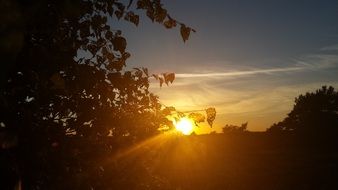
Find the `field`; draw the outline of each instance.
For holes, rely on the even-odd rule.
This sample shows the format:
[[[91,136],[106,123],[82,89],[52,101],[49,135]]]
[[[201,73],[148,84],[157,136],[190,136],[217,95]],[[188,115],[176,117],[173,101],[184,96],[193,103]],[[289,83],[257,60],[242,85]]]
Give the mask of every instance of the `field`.
[[[333,189],[338,189],[338,152],[335,148],[337,144],[330,142],[315,142],[307,140],[300,140],[296,137],[291,135],[282,135],[274,136],[264,133],[245,133],[234,135],[219,134],[195,136],[174,136],[156,137],[119,155],[113,162],[118,169],[114,171],[116,178],[116,188],[135,189],[199,189],[203,190],[212,189]]]

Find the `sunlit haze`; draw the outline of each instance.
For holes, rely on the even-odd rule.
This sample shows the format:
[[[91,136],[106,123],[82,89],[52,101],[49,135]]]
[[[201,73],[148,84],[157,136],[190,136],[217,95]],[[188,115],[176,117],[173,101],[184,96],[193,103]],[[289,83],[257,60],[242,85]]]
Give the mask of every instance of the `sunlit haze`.
[[[152,80],[151,91],[158,95],[163,104],[182,110],[188,110],[203,109],[209,106],[215,107],[218,112],[213,129],[203,126],[197,129],[196,133],[207,133],[214,130],[219,131],[226,124],[240,124],[248,121],[248,130],[261,131],[284,118],[291,109],[294,103],[294,98],[300,94],[318,88],[323,85],[331,85],[338,88],[338,27],[337,23],[338,13],[338,1],[308,1],[304,2],[286,1],[257,3],[256,1],[163,1],[168,10],[179,19],[187,23],[197,30],[185,44],[181,41],[178,31],[167,31],[158,25],[145,21],[138,28],[127,24],[120,27],[128,29],[125,35],[129,38],[128,49],[135,54],[129,60],[131,68],[137,66],[144,66],[149,68],[151,73],[176,72],[176,79],[172,85],[160,88],[158,82]],[[185,11],[189,6],[189,12]]]

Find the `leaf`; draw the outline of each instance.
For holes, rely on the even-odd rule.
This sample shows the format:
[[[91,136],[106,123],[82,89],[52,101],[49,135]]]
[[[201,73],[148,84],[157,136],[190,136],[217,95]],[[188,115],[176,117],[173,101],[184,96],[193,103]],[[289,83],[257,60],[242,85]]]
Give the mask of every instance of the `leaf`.
[[[151,75],[157,80],[159,80],[159,76],[156,74]]]
[[[176,21],[170,18],[170,19],[164,22],[164,26],[168,29],[175,27],[176,27]]]
[[[191,28],[189,27],[187,27],[183,24],[181,24],[180,32],[184,42],[187,40],[188,40],[190,34]]]
[[[124,4],[119,2],[114,2],[114,3],[121,12],[124,12],[125,8]]]
[[[147,4],[143,1],[145,0],[141,0],[137,1],[137,9],[144,9],[146,5]]]
[[[89,44],[88,43],[87,48],[92,55],[94,56],[98,50],[97,46],[94,44]]]
[[[190,113],[188,117],[190,118],[196,123],[204,122],[205,120],[205,116],[203,114],[199,113],[192,112],[194,113]]]
[[[149,77],[148,69],[147,68],[143,68],[142,66],[142,69],[146,76]]]
[[[211,128],[213,124],[214,119],[215,121],[216,113],[216,109],[214,108],[208,108],[207,110],[206,108],[207,121],[210,126]]]
[[[135,12],[129,11],[124,18],[124,19],[133,23],[137,26],[138,26],[139,22],[139,16],[135,14],[133,13]]]
[[[165,18],[166,18],[167,14],[167,10],[162,8],[160,8],[157,12],[155,20],[157,22],[162,23]]]
[[[108,5],[107,10],[109,15],[112,17],[114,10],[113,6]]]
[[[131,55],[130,53],[126,52],[124,52],[122,56],[124,60],[128,59]]]
[[[153,23],[154,21],[154,12],[151,8],[149,11],[148,9],[146,13],[147,15],[152,21]]]
[[[161,88],[164,82],[164,79],[160,77],[159,79],[160,81],[160,86]]]
[[[107,56],[109,52],[106,46],[104,46],[103,48],[102,46],[102,51],[101,51],[103,56],[107,57]]]
[[[140,70],[138,70],[135,72],[135,76],[139,78],[141,78],[143,74],[144,73]]]
[[[125,52],[126,47],[127,43],[125,38],[121,37],[115,37],[112,43],[113,43],[114,47],[115,52],[116,51],[120,51],[121,53]]]
[[[112,32],[108,30],[105,35],[105,38],[109,40],[111,40],[113,36],[113,33]]]
[[[164,74],[162,75],[164,75],[165,83],[168,85],[169,82],[172,84],[175,79],[175,74],[173,73],[167,73],[169,74],[166,73]]]
[[[163,114],[166,115],[166,116],[171,114],[173,112],[177,110],[173,107],[171,106],[164,108],[162,111]]]
[[[166,78],[168,77],[166,77],[167,73],[163,73],[162,76],[163,74],[163,78],[166,85],[168,86],[168,82]]]
[[[182,112],[177,111],[177,116],[178,114],[179,118],[181,118],[185,117],[185,114]]]
[[[133,22],[137,27],[139,23],[139,16],[137,15],[133,15],[132,17],[131,15],[130,21]]]
[[[122,12],[118,10],[116,10],[115,13],[116,17],[119,19],[123,16],[123,12]]]

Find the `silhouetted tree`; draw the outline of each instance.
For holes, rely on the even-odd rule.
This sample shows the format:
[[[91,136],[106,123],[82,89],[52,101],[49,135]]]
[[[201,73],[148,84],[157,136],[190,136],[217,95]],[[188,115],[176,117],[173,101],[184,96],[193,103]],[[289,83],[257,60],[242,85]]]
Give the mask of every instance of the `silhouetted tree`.
[[[231,125],[227,124],[222,128],[223,133],[227,134],[232,133],[232,134],[235,133],[242,133],[247,131],[247,128],[248,122],[241,124],[241,126],[238,126],[230,124]]]
[[[109,180],[104,182],[102,176],[106,176],[108,171],[99,165],[100,160],[108,156],[119,147],[156,134],[159,124],[168,121],[160,113],[161,106],[158,101],[158,97],[148,91],[150,74],[146,68],[137,68],[130,71],[125,69],[126,59],[131,56],[126,50],[127,43],[120,30],[113,29],[107,20],[123,20],[138,25],[140,20],[135,10],[145,11],[148,18],[168,28],[179,26],[182,38],[186,42],[192,29],[170,17],[159,0],[143,0],[122,2],[118,0],[83,0],[11,1],[1,1],[1,54],[2,58],[0,108],[1,172],[9,178],[1,179],[9,183],[0,184],[11,186],[10,182],[14,176],[21,178],[24,189],[106,189],[109,185]],[[173,76],[168,74],[161,83],[172,82]]]
[[[292,111],[288,115],[284,120],[278,123],[274,124],[266,130],[269,132],[293,132],[299,134],[307,134],[316,135],[325,134],[338,135],[338,92],[334,90],[332,86],[328,87],[324,86],[320,89],[316,90],[316,92],[306,93],[305,95],[301,95],[295,99],[295,104]]]

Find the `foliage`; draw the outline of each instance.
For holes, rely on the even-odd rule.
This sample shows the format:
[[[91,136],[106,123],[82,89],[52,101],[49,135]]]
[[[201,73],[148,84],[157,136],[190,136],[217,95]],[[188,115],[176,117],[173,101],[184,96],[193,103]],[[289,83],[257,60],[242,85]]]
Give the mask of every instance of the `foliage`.
[[[163,73],[162,76],[157,74],[153,74],[153,77],[157,80],[159,80],[160,84],[160,86],[161,88],[164,82],[168,87],[170,81],[170,84],[171,82],[172,84],[175,79],[175,73]]]
[[[93,187],[104,189],[108,184],[91,176],[105,176],[107,171],[98,166],[98,160],[108,157],[120,147],[146,138],[157,133],[159,124],[169,122],[160,114],[161,106],[156,95],[149,92],[149,74],[147,68],[136,68],[130,71],[125,69],[126,61],[131,55],[127,51],[127,42],[120,30],[112,29],[107,20],[123,20],[138,26],[140,21],[138,12],[145,12],[148,18],[168,28],[180,27],[183,41],[187,40],[192,29],[172,18],[162,6],[160,0],[144,0],[132,1],[106,0],[88,1],[83,0],[69,1],[65,0],[55,1],[21,1],[1,1],[1,13],[10,16],[1,17],[3,34],[1,38],[1,56],[5,65],[1,71],[0,118],[1,147],[9,153],[1,154],[1,172],[8,172],[17,177],[21,176],[24,189],[89,189]],[[167,85],[174,80],[174,74],[165,74],[164,81]]]
[[[207,110],[206,108],[207,120],[208,123],[211,127],[213,124],[213,122],[216,116],[216,109],[214,108],[208,108]]]
[[[301,134],[337,134],[338,130],[338,92],[334,90],[332,86],[328,87],[324,86],[320,89],[316,90],[316,92],[307,93],[303,95],[298,96],[295,100],[295,104],[292,110],[284,120],[278,123],[273,124],[270,128],[267,129],[268,132],[295,132]]]
[[[231,125],[227,124],[222,128],[223,133],[227,134],[230,133],[242,133],[247,131],[247,128],[248,122],[241,124],[241,126],[238,126],[230,124]]]
[[[166,106],[168,107],[163,107],[165,108],[161,110],[160,114],[162,114],[161,117],[172,119],[176,121],[176,122],[180,120],[182,118],[188,118],[195,122],[195,126],[199,126],[199,122],[200,123],[207,121],[210,127],[212,127],[213,121],[215,120],[216,116],[216,109],[211,107],[206,109],[198,110],[184,111],[186,112],[179,111],[175,109],[177,108],[170,106]],[[173,126],[171,121],[168,121],[166,130],[170,130]],[[199,112],[205,112],[205,115],[201,113]]]

